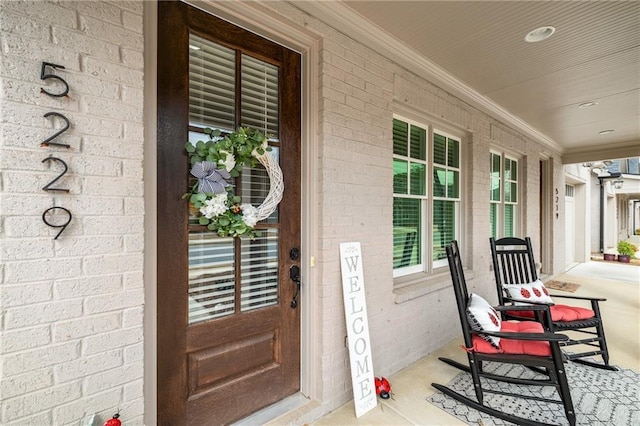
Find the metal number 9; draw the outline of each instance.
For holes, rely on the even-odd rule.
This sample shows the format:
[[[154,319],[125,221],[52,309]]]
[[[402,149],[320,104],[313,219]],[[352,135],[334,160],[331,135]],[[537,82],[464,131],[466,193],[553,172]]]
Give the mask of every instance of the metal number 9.
[[[54,240],[58,238],[66,228],[72,220],[72,216],[71,212],[67,209],[63,207],[58,207],[54,206],[44,211],[42,215],[42,219],[45,224],[51,227],[56,228],[61,228],[60,230],[54,238]],[[59,224],[54,224],[47,221],[47,213],[56,209],[64,211],[68,217],[65,223]]]

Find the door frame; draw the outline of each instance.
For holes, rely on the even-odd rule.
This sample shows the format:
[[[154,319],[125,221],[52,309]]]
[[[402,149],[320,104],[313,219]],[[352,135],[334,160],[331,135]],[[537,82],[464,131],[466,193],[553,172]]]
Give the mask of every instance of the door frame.
[[[576,206],[577,204],[575,195],[576,191],[576,186],[565,179],[565,195],[564,200],[565,209],[564,220],[565,242],[565,257],[564,264],[566,270],[576,263],[577,254],[577,249],[576,230],[580,228],[577,225]],[[569,187],[573,189],[573,193],[570,197],[567,193]]]
[[[300,392],[312,401],[319,399],[321,384],[321,324],[318,318],[323,307],[315,284],[318,280],[315,265],[318,237],[317,226],[318,220],[317,203],[318,193],[317,92],[311,88],[317,87],[318,73],[318,55],[320,38],[308,30],[271,11],[266,6],[232,2],[221,2],[213,3],[193,1],[184,2],[300,53],[302,58],[301,83],[302,89],[301,178],[301,272],[303,280],[300,294],[301,328]],[[157,96],[156,92],[157,74],[157,2],[143,2],[144,44],[144,140],[145,160],[143,165],[145,218],[144,257],[144,278],[145,296],[143,357],[144,361],[144,424],[157,424],[157,302],[157,223],[156,219],[157,187]]]
[[[546,156],[540,156],[539,160],[539,229],[540,251],[541,273],[547,275],[553,275],[554,265],[553,266],[554,253],[553,249],[554,245],[553,234],[554,225],[558,222],[554,221],[553,184],[553,159]]]

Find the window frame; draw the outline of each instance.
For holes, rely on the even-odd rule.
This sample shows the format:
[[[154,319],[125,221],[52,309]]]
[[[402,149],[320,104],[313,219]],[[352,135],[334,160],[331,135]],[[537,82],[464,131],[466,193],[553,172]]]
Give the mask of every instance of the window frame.
[[[490,186],[489,191],[489,201],[490,211],[489,230],[490,236],[497,239],[507,236],[517,236],[522,226],[521,222],[522,218],[521,212],[522,208],[522,158],[507,152],[496,149],[491,149],[489,153],[490,157],[489,162]],[[498,156],[500,160],[499,181],[499,200],[493,200],[493,183],[495,178],[493,175],[493,164],[494,156]],[[513,206],[514,212],[512,217],[510,235],[506,231],[506,206]],[[511,178],[507,179],[506,172],[506,167],[507,161],[511,162],[516,164],[516,170],[515,179]],[[496,209],[495,216],[496,222],[494,225],[491,220],[491,210],[496,205]],[[513,201],[511,187],[515,185],[515,201]],[[506,199],[507,185],[509,185],[510,201]],[[495,232],[491,228],[495,227]]]
[[[426,164],[425,181],[425,191],[423,195],[410,194],[410,188],[404,193],[395,193],[395,185],[392,189],[393,201],[399,198],[408,199],[420,199],[420,227],[421,231],[420,240],[420,259],[418,264],[405,267],[393,267],[393,279],[419,274],[430,276],[440,274],[447,266],[447,258],[434,260],[434,228],[433,224],[434,202],[439,200],[455,202],[455,216],[454,238],[459,240],[463,233],[463,221],[461,215],[465,197],[464,175],[464,138],[461,133],[445,129],[447,126],[441,126],[428,120],[420,120],[412,119],[404,115],[394,114],[392,120],[399,120],[407,124],[408,141],[410,140],[411,126],[416,126],[426,130],[427,135],[425,140],[426,160],[421,163]],[[454,171],[458,173],[457,197],[435,196],[433,184],[434,180],[433,175],[436,167],[448,171]],[[435,133],[446,138],[445,155],[445,164],[434,164],[434,137]],[[453,167],[448,164],[449,139],[457,141],[458,151],[458,167]],[[392,148],[393,163],[397,160],[404,160],[409,161],[410,153],[408,148],[406,156],[396,154]],[[392,207],[392,219],[395,224],[394,212]],[[394,254],[396,245],[394,240]],[[407,176],[408,181],[412,180]]]

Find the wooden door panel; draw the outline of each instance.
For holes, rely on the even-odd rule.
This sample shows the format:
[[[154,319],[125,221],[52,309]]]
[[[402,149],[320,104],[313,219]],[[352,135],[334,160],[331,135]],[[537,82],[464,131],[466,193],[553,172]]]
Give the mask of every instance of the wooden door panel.
[[[282,375],[277,373],[275,367],[262,374],[255,374],[250,382],[246,376],[236,382],[236,386],[219,389],[213,389],[208,393],[204,393],[197,397],[190,397],[187,411],[188,425],[208,425],[227,424],[239,418],[243,414],[235,414],[235,419],[232,413],[251,413],[256,411],[255,401],[263,401],[267,405],[274,403],[282,399],[279,390],[285,384]],[[212,412],[212,407],[222,408],[225,410],[215,410],[222,413]],[[231,411],[230,415],[225,411]]]
[[[236,339],[241,335],[251,336],[275,329],[280,323],[279,319],[275,316],[280,310],[280,306],[273,306],[236,317],[229,317],[218,319],[216,328],[212,330],[209,323],[201,323],[189,326],[189,331],[187,335],[187,352],[191,352],[201,350],[205,348],[227,343]]]
[[[229,343],[212,347],[199,351],[189,353],[189,359],[190,395],[196,395],[210,388],[228,383],[237,378],[249,374],[254,371],[263,371],[270,366],[277,367],[275,360],[275,334],[272,330],[264,333],[235,340]]]
[[[159,1],[158,7],[158,326],[158,419],[160,424],[214,425],[232,422],[299,390],[300,366],[300,307],[293,309],[289,306],[296,288],[289,278],[289,268],[300,263],[289,258],[289,250],[300,245],[300,55],[276,44],[180,2]],[[277,280],[277,298],[272,305],[245,306],[241,299],[244,287],[243,272],[247,262],[260,269],[265,264],[253,259],[252,247],[237,241],[229,246],[235,260],[227,262],[236,272],[226,276],[233,296],[225,302],[225,313],[190,319],[189,292],[190,242],[198,244],[199,255],[213,248],[188,237],[190,232],[199,233],[208,232],[190,225],[187,204],[180,196],[188,189],[188,160],[183,148],[191,133],[200,131],[189,122],[189,52],[190,34],[235,51],[237,62],[247,57],[256,58],[278,68],[278,107],[279,133],[274,141],[283,174],[285,189],[276,217],[258,224],[258,228],[272,229],[271,238],[278,238],[272,252],[277,252],[277,259],[261,274]],[[214,287],[228,284],[214,272],[202,273],[199,268],[195,276],[198,282],[210,280]],[[234,107],[240,123],[242,110],[239,103]],[[202,305],[200,287],[197,287],[196,303]],[[241,65],[235,65],[236,72],[243,69]]]

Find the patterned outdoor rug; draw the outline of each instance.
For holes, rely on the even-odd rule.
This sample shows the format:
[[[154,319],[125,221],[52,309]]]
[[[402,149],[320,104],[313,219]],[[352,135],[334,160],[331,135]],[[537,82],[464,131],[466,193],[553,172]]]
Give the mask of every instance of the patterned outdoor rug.
[[[622,369],[617,372],[597,369],[569,362],[566,368],[578,425],[640,425],[640,374],[628,369]],[[568,425],[562,405],[532,400],[528,400],[489,393],[485,393],[485,405],[519,416],[542,422],[561,425]],[[470,425],[510,425],[510,423],[480,412],[454,400],[439,391],[426,400]],[[483,388],[555,399],[560,399],[553,387],[515,385],[482,378]],[[535,377],[537,374],[519,365],[509,365],[485,362],[485,371],[519,377]],[[446,386],[474,400],[475,396],[470,374],[460,373]]]
[[[552,280],[544,284],[546,288],[574,293],[580,286],[580,284],[571,283],[567,282],[559,281]]]

